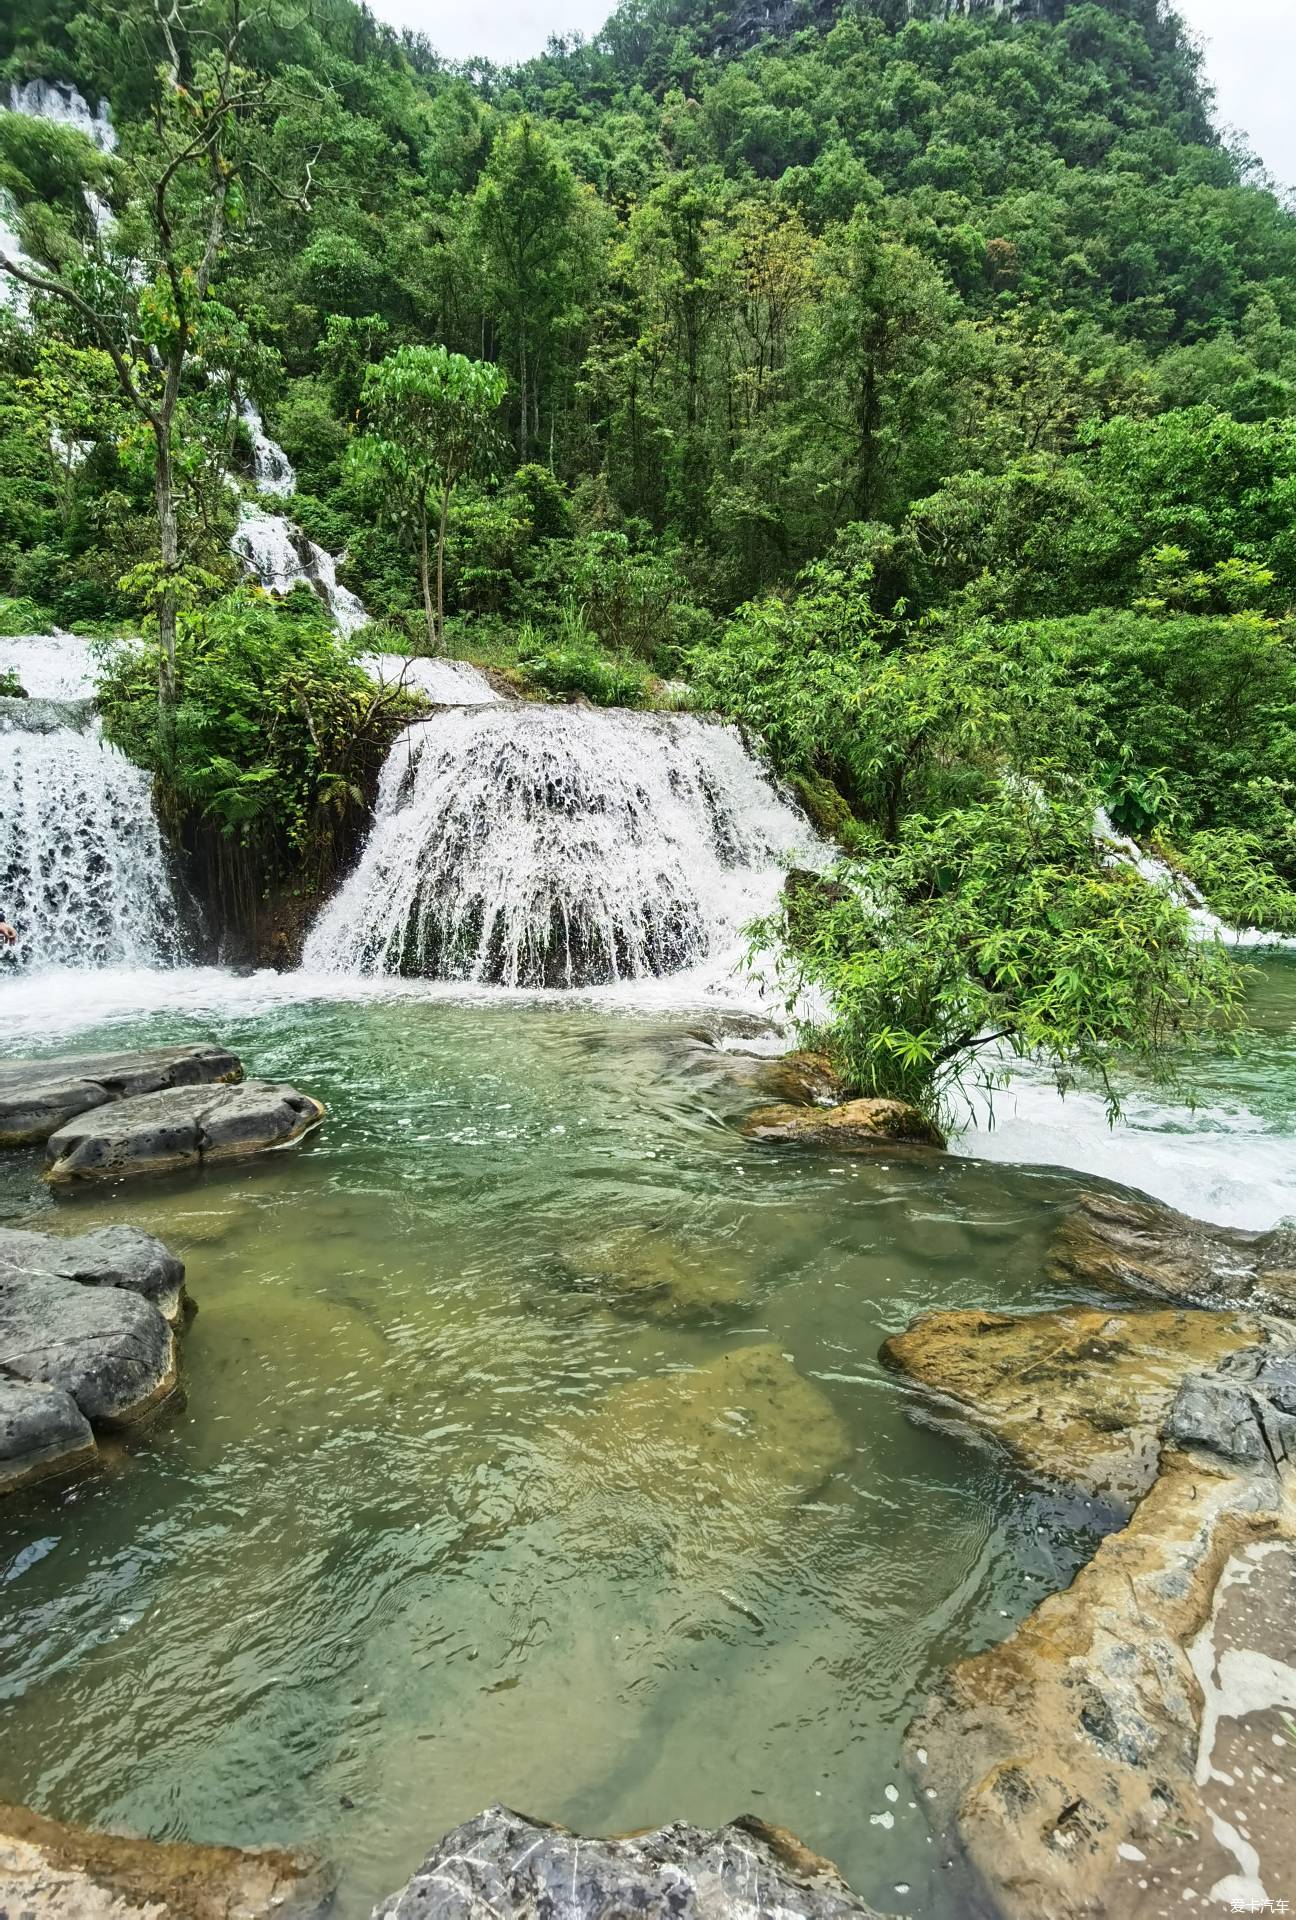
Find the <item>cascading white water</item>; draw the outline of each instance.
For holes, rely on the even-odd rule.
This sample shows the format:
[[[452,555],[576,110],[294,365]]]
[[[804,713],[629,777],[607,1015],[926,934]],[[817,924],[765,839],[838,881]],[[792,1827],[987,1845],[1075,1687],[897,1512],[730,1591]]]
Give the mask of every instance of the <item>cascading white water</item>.
[[[326,604],[340,632],[348,637],[368,623],[368,616],[359,598],[337,582],[335,558],[313,543],[284,516],[270,514],[253,503],[245,502],[240,509],[238,524],[230,547],[264,589],[285,595],[298,585],[307,585]]]
[[[259,492],[282,498],[289,497],[296,489],[296,473],[283,448],[268,435],[259,411],[251,400],[245,397],[240,403],[239,414],[248,434],[252,452],[255,482]]]
[[[26,694],[34,698],[57,701],[85,700],[93,697],[96,681],[95,662],[89,643],[82,637],[56,630],[53,634],[0,637],[0,672],[14,672]]]
[[[479,705],[499,702],[500,697],[482,671],[468,662],[445,658],[407,657],[396,654],[362,654],[359,659],[360,666],[378,684],[424,694],[432,703],[447,705]]]
[[[1200,892],[1185,875],[1174,872],[1168,865],[1139,846],[1137,842],[1117,830],[1106,809],[1100,806],[1094,813],[1093,833],[1106,861],[1133,867],[1145,881],[1167,894],[1187,911],[1195,933],[1201,939],[1217,939],[1233,947],[1269,946],[1290,947],[1296,944],[1290,937],[1251,927],[1235,927],[1225,922],[1209,908]]]
[[[10,111],[47,121],[69,126],[82,133],[105,153],[115,151],[118,137],[112,124],[107,100],[101,100],[93,111],[78,89],[70,83],[34,77],[21,85],[11,84],[8,103]]]
[[[315,923],[302,956],[306,969],[494,982],[510,986],[573,987],[676,973],[732,954],[744,923],[771,905],[791,860],[818,862],[823,853],[803,816],[781,796],[734,730],[689,717],[501,704],[450,709],[408,729],[394,745],[382,775],[374,825],[357,869]]]
[[[153,808],[148,776],[105,742],[87,707],[54,707],[46,700],[4,702],[0,744],[5,766],[5,796],[0,811],[0,912],[18,929],[18,946],[6,950],[0,976],[14,967],[158,967],[179,958],[179,930],[175,896]]]

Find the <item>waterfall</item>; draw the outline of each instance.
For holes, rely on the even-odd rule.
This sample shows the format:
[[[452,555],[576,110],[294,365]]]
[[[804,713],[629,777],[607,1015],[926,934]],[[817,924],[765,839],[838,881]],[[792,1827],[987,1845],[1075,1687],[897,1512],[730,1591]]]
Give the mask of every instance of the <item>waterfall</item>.
[[[1289,948],[1296,944],[1291,937],[1251,927],[1240,928],[1229,925],[1211,910],[1200,892],[1187,876],[1177,872],[1116,829],[1106,809],[1099,806],[1094,815],[1093,834],[1106,863],[1132,866],[1145,881],[1168,894],[1175,903],[1185,907],[1197,938],[1216,939],[1235,947],[1270,946]]]
[[[408,729],[395,744],[383,769],[373,828],[357,868],[311,929],[302,959],[306,969],[495,982],[511,986],[575,987],[665,974],[732,957],[745,923],[772,904],[790,859],[819,863],[823,853],[804,818],[783,798],[734,730],[690,717],[501,704],[451,708]]]
[[[395,654],[363,654],[358,661],[365,672],[380,685],[422,693],[436,705],[478,705],[498,702],[500,698],[482,671],[467,662],[445,658],[407,657]]]
[[[117,136],[112,125],[108,103],[102,98],[93,112],[77,88],[72,83],[35,78],[20,85],[12,84],[9,93],[9,109],[16,113],[72,127],[86,136],[104,153],[113,152],[117,145]]]
[[[240,402],[239,415],[248,433],[252,450],[255,481],[259,492],[286,499],[296,490],[296,475],[286,453],[266,432],[260,412],[249,399],[245,398]]]
[[[0,912],[15,924],[20,940],[0,961],[0,977],[13,966],[156,967],[179,959],[178,915],[168,867],[154,813],[149,777],[103,740],[88,703],[70,704],[38,699],[0,701],[0,749],[5,763],[5,800],[0,812]]]
[[[284,595],[300,584],[309,586],[328,608],[341,634],[349,636],[368,623],[368,616],[359,598],[337,582],[335,558],[313,543],[285,517],[271,514],[251,502],[241,505],[237,529],[231,540],[231,550],[242,560],[249,573],[267,590]]]
[[[33,698],[58,702],[88,700],[94,695],[96,680],[94,658],[89,644],[84,638],[56,630],[53,634],[0,637],[0,672],[14,672],[26,694]]]

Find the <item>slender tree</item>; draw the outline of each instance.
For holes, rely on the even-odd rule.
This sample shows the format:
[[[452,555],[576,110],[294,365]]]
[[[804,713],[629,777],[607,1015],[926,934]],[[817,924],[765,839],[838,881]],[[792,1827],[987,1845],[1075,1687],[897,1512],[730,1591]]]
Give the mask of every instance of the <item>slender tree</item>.
[[[419,557],[421,587],[429,645],[434,652],[444,651],[444,553],[449,504],[454,487],[488,451],[495,417],[508,386],[504,372],[489,363],[475,361],[439,346],[404,346],[367,371],[363,382],[362,406],[367,428],[352,447],[352,471],[413,533]],[[431,525],[435,517],[435,598],[431,578]]]

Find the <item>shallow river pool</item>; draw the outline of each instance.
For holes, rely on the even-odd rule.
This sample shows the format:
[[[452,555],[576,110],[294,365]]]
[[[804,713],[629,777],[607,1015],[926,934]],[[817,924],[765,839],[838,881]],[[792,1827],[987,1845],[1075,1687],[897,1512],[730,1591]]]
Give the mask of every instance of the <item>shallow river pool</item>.
[[[220,1007],[177,977],[171,1012],[88,1018],[74,991],[41,1038],[79,1048],[215,1036],[240,1050],[250,1072],[291,1079],[328,1102],[328,1123],[301,1148],[237,1170],[52,1203],[31,1154],[8,1155],[0,1172],[0,1220],[66,1229],[128,1219],[162,1234],[185,1258],[197,1312],[183,1340],[185,1404],[109,1457],[105,1472],[0,1505],[0,1795],[78,1821],[203,1840],[308,1844],[338,1863],[342,1920],[364,1916],[444,1830],[494,1800],[596,1832],[684,1817],[711,1824],[748,1809],[797,1830],[880,1908],[946,1919],[959,1909],[898,1756],[904,1721],[941,1666],[998,1638],[1093,1547],[1095,1515],[1034,1491],[993,1459],[911,1419],[907,1394],[876,1362],[878,1343],[923,1307],[1051,1304],[1043,1269],[1051,1232],[1085,1175],[956,1157],[809,1158],[751,1146],[732,1123],[757,1097],[754,1059],[707,1043],[689,1014],[427,996],[267,1003],[233,989]],[[1296,1058],[1296,973],[1275,962],[1259,989],[1262,1036],[1216,1075],[1217,1099],[1280,1139]],[[33,1032],[13,1020],[4,1050],[32,1051]]]

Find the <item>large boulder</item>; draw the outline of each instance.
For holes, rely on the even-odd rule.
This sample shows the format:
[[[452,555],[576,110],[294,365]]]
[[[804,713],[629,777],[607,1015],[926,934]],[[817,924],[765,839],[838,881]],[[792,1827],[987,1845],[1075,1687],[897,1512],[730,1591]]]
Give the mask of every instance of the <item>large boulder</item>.
[[[141,1050],[0,1061],[0,1147],[40,1143],[76,1115],[127,1097],[171,1087],[235,1082],[243,1078],[243,1068],[236,1055],[212,1042]]]
[[[919,1111],[903,1101],[880,1098],[859,1098],[831,1106],[784,1104],[758,1109],[744,1120],[741,1131],[751,1140],[774,1143],[825,1148],[847,1153],[868,1153],[902,1144],[942,1148],[947,1144],[941,1131]]]
[[[917,1385],[940,1418],[994,1439],[1030,1474],[1125,1508],[1149,1489],[1158,1469],[1161,1430],[1184,1380],[1239,1352],[1264,1346],[1271,1333],[1257,1316],[1186,1310],[1133,1309],[1128,1311],[1072,1307],[1055,1312],[1011,1315],[975,1310],[926,1313],[882,1345],[882,1361]]]
[[[285,1084],[251,1079],[238,1085],[176,1087],[128,1098],[77,1117],[50,1135],[46,1148],[46,1178],[55,1184],[71,1184],[206,1166],[294,1143],[317,1126],[326,1112],[321,1102]]]
[[[151,1301],[172,1325],[180,1318],[184,1301],[184,1265],[161,1240],[134,1227],[112,1224],[74,1237],[0,1228],[0,1283],[28,1278],[41,1278],[93,1286],[123,1288]]]
[[[1203,1223],[1152,1201],[1121,1193],[1097,1190],[1087,1193],[1061,1224],[1050,1252],[1051,1276],[1065,1284],[1155,1296],[1204,1307],[1243,1305],[1288,1318],[1296,1314],[1296,1229],[1286,1226],[1260,1233]]]
[[[906,1733],[906,1758],[954,1864],[970,1869],[975,1893],[970,1910],[1008,1920],[1152,1920],[1237,1903],[1257,1911],[1296,1881],[1296,1768],[1288,1764],[1296,1686],[1296,1485],[1290,1463],[1296,1371],[1288,1329],[1271,1320],[1263,1337],[1182,1378],[1160,1420],[1159,1473],[1124,1528],[1107,1536],[1068,1589],[1043,1601],[1005,1643],[951,1668]],[[1014,1447],[1053,1461],[1071,1485],[1062,1438],[1087,1424],[1132,1417],[1138,1475],[1144,1472],[1146,1423],[1156,1408],[1089,1384],[1080,1364],[1040,1380],[1036,1417],[1051,1433],[1038,1445],[1022,1438],[1027,1407],[1004,1389]],[[1132,1320],[1193,1320],[1207,1316],[1137,1314]]]
[[[834,1866],[808,1851],[788,1833],[749,1816],[709,1832],[681,1823],[621,1839],[590,1839],[495,1806],[446,1835],[404,1888],[375,1907],[373,1920],[532,1920],[539,1916],[562,1916],[562,1920],[627,1920],[628,1916],[669,1916],[674,1920],[868,1920],[874,1911],[853,1895]]]
[[[69,1238],[0,1230],[0,1493],[55,1471],[69,1470],[94,1456],[93,1426],[117,1427],[138,1421],[173,1393],[177,1376],[176,1341],[168,1316],[179,1319],[185,1270],[160,1241],[130,1228],[116,1226]]]
[[[23,1807],[0,1805],[0,1915],[29,1920],[272,1920],[318,1920],[330,1909],[332,1874],[304,1856],[274,1848],[248,1850],[183,1842],[161,1842],[64,1825]]]

